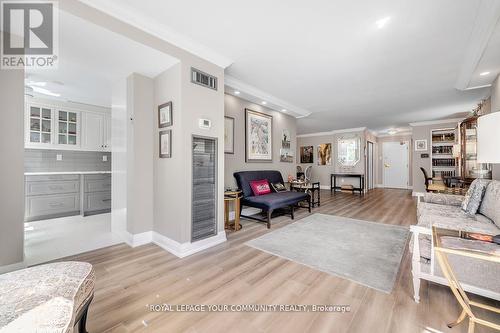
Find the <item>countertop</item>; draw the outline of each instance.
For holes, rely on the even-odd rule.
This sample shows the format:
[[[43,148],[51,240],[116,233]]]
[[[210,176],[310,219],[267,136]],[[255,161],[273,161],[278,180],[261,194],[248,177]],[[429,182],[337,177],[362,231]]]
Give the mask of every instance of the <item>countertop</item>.
[[[62,175],[81,174],[83,175],[88,174],[111,174],[111,171],[70,171],[64,172],[60,171],[62,172],[25,172],[24,175],[27,176],[49,175]]]

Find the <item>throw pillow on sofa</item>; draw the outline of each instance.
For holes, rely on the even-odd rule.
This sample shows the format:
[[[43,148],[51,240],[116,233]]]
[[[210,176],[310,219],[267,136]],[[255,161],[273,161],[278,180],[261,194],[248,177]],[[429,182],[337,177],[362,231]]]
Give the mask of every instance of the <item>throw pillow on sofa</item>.
[[[284,184],[277,182],[279,183],[271,183],[271,185],[275,192],[282,192],[287,191],[287,189]]]
[[[475,179],[471,184],[465,196],[464,200],[462,204],[462,210],[471,216],[474,216],[477,212],[481,204],[487,186],[490,181],[482,179]]]
[[[484,196],[479,209],[479,213],[480,213],[490,219],[494,222],[496,226],[500,228],[500,181],[494,180],[489,183],[486,189]]]
[[[254,195],[256,196],[263,195],[271,193],[271,189],[269,185],[269,183],[267,179],[263,179],[263,180],[252,181],[250,182],[250,186]]]

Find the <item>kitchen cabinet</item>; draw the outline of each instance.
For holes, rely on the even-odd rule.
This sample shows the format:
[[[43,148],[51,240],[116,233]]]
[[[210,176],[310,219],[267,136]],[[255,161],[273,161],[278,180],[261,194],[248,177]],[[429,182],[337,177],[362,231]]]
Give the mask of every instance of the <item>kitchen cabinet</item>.
[[[25,135],[25,148],[65,150],[102,151],[111,152],[111,116],[110,112],[98,112],[72,108],[57,104],[41,103],[31,101],[26,104],[25,126],[26,130]]]

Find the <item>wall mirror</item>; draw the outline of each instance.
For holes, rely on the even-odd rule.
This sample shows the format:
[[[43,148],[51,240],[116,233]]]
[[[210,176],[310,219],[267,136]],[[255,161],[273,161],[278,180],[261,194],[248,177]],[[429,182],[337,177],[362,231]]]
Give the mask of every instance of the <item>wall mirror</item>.
[[[353,136],[349,137],[342,137],[338,139],[338,160],[341,166],[355,166],[360,160],[360,151],[361,141],[359,136]]]

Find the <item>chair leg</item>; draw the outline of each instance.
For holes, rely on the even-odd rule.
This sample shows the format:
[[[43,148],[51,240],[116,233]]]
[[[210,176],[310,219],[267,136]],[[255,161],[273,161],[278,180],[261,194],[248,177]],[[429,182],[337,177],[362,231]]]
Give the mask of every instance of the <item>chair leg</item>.
[[[271,227],[271,222],[272,210],[268,210],[267,215],[267,228],[270,229]]]
[[[469,322],[468,333],[474,333],[475,331],[475,322],[470,318],[469,317]]]
[[[88,309],[89,306],[87,305],[86,309],[85,309],[81,318],[78,324],[78,329],[79,333],[88,333],[86,329],[86,324]]]
[[[311,212],[311,205],[312,205],[311,201],[311,199],[312,201],[311,196],[308,201],[308,210],[310,214]]]
[[[292,221],[294,218],[294,205],[290,205],[291,217]]]

